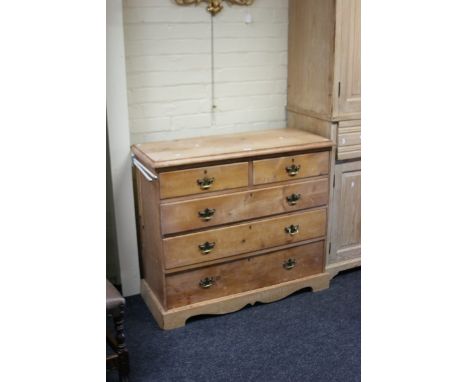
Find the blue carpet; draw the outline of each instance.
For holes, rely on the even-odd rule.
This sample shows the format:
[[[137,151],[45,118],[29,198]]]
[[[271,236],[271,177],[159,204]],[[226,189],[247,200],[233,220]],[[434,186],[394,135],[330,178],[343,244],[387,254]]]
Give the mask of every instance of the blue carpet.
[[[269,304],[258,304],[234,313],[220,316],[204,316],[190,319],[185,327],[168,331],[160,330],[140,296],[127,298],[127,310],[126,329],[131,369],[129,382],[190,381],[278,381],[349,382],[360,381],[360,269],[340,274],[332,280],[330,289],[316,293],[301,291],[280,301]],[[118,381],[115,372],[107,372],[107,382]]]

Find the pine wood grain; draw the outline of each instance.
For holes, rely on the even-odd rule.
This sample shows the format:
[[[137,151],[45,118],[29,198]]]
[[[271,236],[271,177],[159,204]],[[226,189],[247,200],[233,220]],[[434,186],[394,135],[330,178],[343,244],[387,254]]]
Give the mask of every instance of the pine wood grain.
[[[303,114],[300,114],[292,111],[288,111],[288,127],[293,128],[304,130],[315,134],[332,139],[331,133],[332,129],[331,127],[332,123],[328,121]]]
[[[361,0],[337,0],[336,19],[336,60],[335,64],[336,72],[336,79],[339,83],[340,92],[335,92],[335,101],[333,115],[336,119],[360,119],[361,103],[361,45],[360,41],[361,25]]]
[[[233,193],[226,195],[196,199],[182,202],[165,203],[161,204],[162,230],[164,235],[196,229],[207,228],[218,225],[273,215],[326,205],[328,201],[328,178],[320,178],[315,180],[249,191]],[[206,221],[199,217],[199,212],[209,209],[216,210],[211,220]],[[300,198],[295,205],[290,205],[286,199],[293,194],[301,194]]]
[[[331,232],[331,250],[327,260],[329,265],[336,263],[359,258],[361,253],[361,178],[360,161],[355,161],[335,165],[335,184],[333,202],[333,224]]]
[[[314,210],[285,215],[277,217],[258,220],[247,223],[169,238],[163,240],[165,259],[165,264],[167,269],[196,264],[241,254],[298,242],[326,235],[326,227],[327,209],[322,209]],[[198,246],[207,242],[214,244],[214,248],[207,254],[203,254]],[[299,232],[293,236],[285,232],[285,228],[292,225],[299,225]]]
[[[333,103],[334,59],[335,13],[335,0],[289,0],[288,63],[288,109],[292,111],[301,112],[324,119],[331,116]]]
[[[361,93],[360,0],[289,0],[288,92],[288,111],[306,115],[328,121],[338,121],[360,119]]]
[[[277,284],[232,295],[222,297],[167,310],[162,305],[144,279],[142,280],[141,287],[141,291],[142,297],[159,325],[163,330],[168,330],[184,326],[187,319],[193,316],[203,314],[212,314],[216,315],[230,313],[239,310],[248,305],[253,305],[257,302],[264,303],[270,303],[284,298],[298,290],[305,288],[310,288],[315,292],[323,290],[328,288],[330,283],[330,275],[325,272]]]
[[[208,166],[192,169],[166,172],[160,173],[160,187],[161,199],[170,198],[188,195],[205,194],[215,191],[225,190],[249,186],[248,171],[248,162],[230,164],[213,166]],[[213,182],[208,188],[204,189],[197,182],[206,178]]]
[[[328,174],[329,166],[329,151],[321,152],[299,155],[287,156],[276,158],[257,160],[253,161],[253,184],[263,184],[284,181],[294,179],[298,179],[323,175]],[[285,168],[292,165],[300,166],[297,175],[291,176]]]
[[[142,245],[142,260],[145,280],[142,284],[142,295],[161,326],[166,329],[183,325],[186,318],[193,315],[213,312],[217,314],[240,309],[241,304],[258,301],[269,302],[283,297],[304,285],[319,289],[328,288],[328,274],[324,273],[325,249],[328,222],[329,178],[331,155],[334,150],[332,140],[303,131],[289,128],[243,134],[233,134],[166,142],[156,142],[133,146],[132,150],[141,162],[159,176],[157,180],[149,183],[137,172]],[[298,176],[280,175],[280,170],[293,162],[301,166]],[[216,285],[202,288],[199,281],[207,277],[212,277]],[[209,209],[213,211],[211,219],[206,220],[198,213]],[[203,191],[197,181],[205,177],[211,181]],[[210,270],[217,270],[214,275],[197,278]],[[292,267],[289,271],[282,265],[289,260]],[[203,249],[208,253],[202,254],[199,245],[210,244]]]
[[[139,225],[139,231],[141,236],[140,249],[141,247],[142,270],[142,274],[161,302],[164,306],[166,300],[165,295],[164,262],[162,242],[160,238],[162,234],[161,231],[159,201],[159,186],[158,182],[148,182],[138,171],[136,172],[139,201],[138,205]]]
[[[333,143],[328,139],[300,130],[286,128],[244,133],[228,134],[216,136],[202,137],[169,141],[162,141],[139,144],[132,146],[132,150],[137,157],[155,169],[221,160],[246,158],[261,155],[331,147]]]
[[[361,266],[361,260],[360,256],[355,258],[348,260],[327,265],[326,268],[326,272],[330,275],[330,279],[334,278],[337,274],[343,271]]]
[[[360,158],[361,156],[361,120],[357,121],[344,121],[339,123],[337,141],[337,159],[340,160]]]
[[[324,241],[300,246],[286,250],[241,260],[172,275],[166,277],[167,291],[167,304],[169,309],[224,296],[243,292],[300,278],[323,272],[324,263],[323,263]],[[205,289],[199,285],[200,280],[209,277],[214,279],[214,285]],[[296,264],[292,269],[286,270],[283,264],[290,259],[295,260]]]

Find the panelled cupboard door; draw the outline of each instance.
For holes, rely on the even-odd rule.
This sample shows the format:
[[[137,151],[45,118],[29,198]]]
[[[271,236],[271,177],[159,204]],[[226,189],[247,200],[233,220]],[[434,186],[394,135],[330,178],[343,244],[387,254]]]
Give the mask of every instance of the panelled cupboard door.
[[[360,258],[361,248],[361,161],[355,161],[335,165],[335,183],[333,197],[331,243],[329,256],[327,261],[328,265],[354,259]]]
[[[347,119],[360,118],[361,102],[361,44],[360,40],[361,28],[361,0],[337,0],[336,41],[337,54],[336,57],[336,81],[335,85],[337,89],[335,101],[336,108],[334,114],[339,119]]]

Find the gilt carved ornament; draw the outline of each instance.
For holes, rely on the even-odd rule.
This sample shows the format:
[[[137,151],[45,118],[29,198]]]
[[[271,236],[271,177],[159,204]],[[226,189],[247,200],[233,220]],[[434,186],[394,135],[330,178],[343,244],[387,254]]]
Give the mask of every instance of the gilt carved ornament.
[[[179,5],[185,5],[198,4],[203,2],[207,3],[207,11],[211,13],[213,17],[223,9],[223,2],[226,1],[232,4],[246,6],[253,4],[254,0],[174,0]]]

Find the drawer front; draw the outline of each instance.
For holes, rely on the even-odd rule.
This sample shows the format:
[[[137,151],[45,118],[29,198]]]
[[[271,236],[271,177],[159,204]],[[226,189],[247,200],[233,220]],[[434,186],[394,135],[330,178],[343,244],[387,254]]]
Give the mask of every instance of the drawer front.
[[[324,260],[324,240],[315,243],[299,246],[285,250],[235,261],[171,275],[166,277],[167,303],[169,309],[220,297],[264,287],[316,274],[323,272]]]
[[[329,151],[299,155],[259,160],[253,161],[253,184],[261,184],[277,182],[316,176],[329,174]]]
[[[187,201],[161,204],[161,211],[162,233],[167,234],[180,232],[240,221],[252,219],[326,205],[328,201],[328,178],[323,178],[310,181],[249,191],[245,191],[226,195],[203,198]]]
[[[248,162],[240,163],[203,167],[192,169],[167,172],[160,173],[160,189],[161,199],[197,194],[206,193],[213,191],[218,191],[248,186]]]
[[[360,121],[347,121],[347,123],[341,122],[338,129],[337,144],[337,159],[341,160],[359,158],[361,157],[361,130]]]
[[[317,210],[302,212],[262,220],[185,235],[163,239],[165,263],[167,269],[200,263],[244,253],[256,251],[320,237],[325,235],[326,229],[327,210],[325,208]]]

